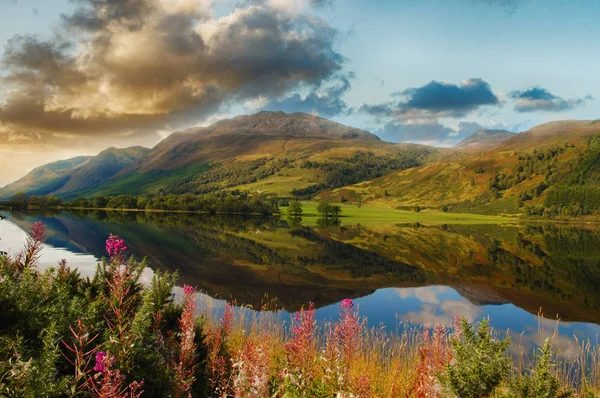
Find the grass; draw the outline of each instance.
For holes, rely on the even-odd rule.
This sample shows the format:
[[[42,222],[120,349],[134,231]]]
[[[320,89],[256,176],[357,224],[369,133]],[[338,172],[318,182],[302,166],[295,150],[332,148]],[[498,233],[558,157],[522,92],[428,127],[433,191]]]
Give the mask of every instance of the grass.
[[[473,225],[482,224],[499,224],[516,223],[520,221],[516,218],[507,216],[487,215],[464,213],[449,213],[428,210],[419,212],[389,209],[365,205],[341,204],[342,210],[342,215],[341,220],[342,224],[381,225],[403,223],[446,224],[469,224]],[[303,203],[303,214],[302,219],[303,225],[311,226],[316,225],[320,217],[317,211],[318,202],[308,201]],[[286,208],[281,208],[282,212],[285,214]]]

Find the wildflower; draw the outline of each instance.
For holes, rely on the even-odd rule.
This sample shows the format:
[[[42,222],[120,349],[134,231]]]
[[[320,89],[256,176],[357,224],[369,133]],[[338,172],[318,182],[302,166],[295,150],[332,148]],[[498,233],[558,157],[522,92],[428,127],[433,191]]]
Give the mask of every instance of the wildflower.
[[[106,363],[106,353],[102,351],[98,351],[96,354],[94,370],[95,372],[99,372],[101,373],[105,372],[107,368]]]
[[[342,308],[340,315],[340,322],[335,327],[334,331],[336,340],[341,351],[341,354],[347,365],[349,365],[355,355],[360,349],[360,335],[362,328],[362,324],[359,319],[357,311],[354,308],[353,300],[348,298],[343,300],[341,304]]]
[[[125,384],[126,376],[117,368],[112,368],[115,359],[105,352],[99,351],[96,355],[96,365],[93,369],[98,372],[94,377],[90,377],[88,384],[89,391],[93,396],[111,398],[138,398],[143,394],[144,381],[137,382],[135,381],[129,384]]]
[[[175,393],[175,397],[191,396],[190,392],[192,385],[195,380],[195,369],[196,347],[194,342],[195,334],[195,321],[196,299],[194,287],[185,284],[184,289],[185,298],[184,299],[183,312],[179,321],[181,336],[179,344],[179,357],[174,366],[176,376]]]
[[[27,237],[25,248],[18,254],[14,264],[22,270],[35,264],[39,258],[39,256],[44,244],[46,236],[46,226],[40,222],[34,222],[32,225]]]
[[[349,298],[345,298],[347,299],[343,299],[341,303],[342,308],[347,309],[352,309],[354,305],[353,300]]]
[[[108,253],[111,261],[114,261],[120,264],[124,263],[124,253],[127,249],[127,247],[124,240],[115,235],[110,234],[106,242],[106,250]]]
[[[296,312],[294,320],[293,337],[284,347],[288,353],[288,358],[292,368],[303,368],[307,367],[313,358],[314,352],[315,317],[315,312],[314,303],[310,303],[309,309]]]
[[[431,398],[440,397],[442,388],[438,379],[437,374],[442,371],[451,358],[449,347],[448,349],[446,330],[442,325],[436,325],[433,329],[433,337],[428,326],[423,330],[423,345],[419,348],[420,362],[417,371],[417,377],[415,383],[415,391],[417,397],[424,397]]]

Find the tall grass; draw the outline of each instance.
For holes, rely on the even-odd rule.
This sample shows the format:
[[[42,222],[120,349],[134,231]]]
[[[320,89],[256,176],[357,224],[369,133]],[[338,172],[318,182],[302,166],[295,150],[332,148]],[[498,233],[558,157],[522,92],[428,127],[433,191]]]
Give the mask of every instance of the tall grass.
[[[107,241],[108,258],[100,263],[94,279],[84,279],[62,261],[57,268],[41,273],[34,267],[44,240],[44,225],[34,224],[23,252],[13,258],[0,257],[0,396],[99,397],[424,397],[599,397],[600,358],[598,342],[574,340],[570,357],[563,356],[555,334],[532,361],[524,354],[514,358],[508,353],[509,340],[488,328],[486,321],[474,326],[458,318],[451,330],[440,326],[417,328],[404,327],[392,332],[382,328],[369,328],[352,299],[342,300],[339,319],[326,324],[316,323],[314,305],[310,303],[289,320],[280,312],[243,310],[228,303],[221,312],[199,298],[192,286],[184,286],[182,303],[176,303],[172,294],[176,276],[157,273],[149,287],[143,287],[138,280],[145,265],[125,258],[126,243],[112,234]]]

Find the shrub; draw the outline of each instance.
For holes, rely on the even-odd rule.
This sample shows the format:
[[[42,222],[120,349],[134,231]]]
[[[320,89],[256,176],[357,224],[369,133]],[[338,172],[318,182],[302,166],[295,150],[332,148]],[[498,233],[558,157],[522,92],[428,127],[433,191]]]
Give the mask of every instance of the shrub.
[[[505,398],[513,397],[516,398],[567,398],[573,396],[573,392],[563,387],[558,378],[553,372],[554,363],[552,359],[552,354],[550,346],[550,342],[547,338],[543,347],[538,350],[536,365],[530,374],[513,376],[509,382],[509,391]]]
[[[476,332],[464,317],[461,322],[461,337],[452,337],[451,342],[453,359],[447,366],[445,372],[440,375],[440,380],[449,393],[459,398],[481,398],[490,396],[508,374],[511,367],[511,359],[505,354],[510,343],[510,338],[499,340],[494,339],[487,319],[482,320]]]

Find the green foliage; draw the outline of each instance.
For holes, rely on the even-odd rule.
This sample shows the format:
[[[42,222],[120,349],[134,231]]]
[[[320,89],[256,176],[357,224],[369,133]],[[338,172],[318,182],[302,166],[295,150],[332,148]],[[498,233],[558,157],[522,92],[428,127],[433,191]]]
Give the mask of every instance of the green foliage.
[[[392,155],[378,156],[371,152],[356,151],[352,157],[343,159],[336,162],[328,162],[306,161],[301,164],[301,168],[311,168],[318,169],[325,174],[325,181],[320,184],[316,184],[305,188],[292,190],[292,194],[298,197],[309,199],[322,190],[341,187],[380,177],[395,171],[403,170],[424,164],[425,160],[431,151],[427,149],[419,149],[417,150],[407,150]]]
[[[461,336],[451,338],[451,345],[454,353],[452,361],[447,365],[445,372],[439,377],[442,384],[453,396],[463,398],[481,398],[490,396],[509,373],[511,366],[511,359],[507,356],[506,351],[510,344],[510,338],[499,340],[494,339],[487,319],[482,320],[476,332],[464,317],[461,323]]]
[[[341,207],[337,205],[333,205],[329,203],[325,202],[320,202],[317,208],[318,213],[320,214],[323,219],[338,219],[341,214]]]
[[[182,309],[173,303],[171,292],[177,275],[156,273],[150,288],[146,289],[138,282],[146,263],[131,260],[122,266],[106,259],[99,265],[93,280],[85,279],[62,263],[56,268],[40,274],[31,263],[22,269],[6,256],[0,256],[0,390],[0,396],[38,397],[42,391],[46,397],[89,396],[85,377],[75,378],[76,368],[93,376],[94,354],[97,350],[109,352],[115,359],[113,366],[124,375],[123,387],[134,381],[144,380],[144,396],[161,396],[172,388],[173,379],[172,364],[177,358],[172,348],[177,329],[176,321]],[[71,349],[77,345],[77,339],[85,343],[86,354],[80,350],[82,362],[77,362],[77,352]],[[123,295],[119,298],[115,296],[119,283],[118,273],[126,279],[120,279]],[[84,329],[77,329],[82,324],[86,325]]]
[[[546,208],[544,215],[549,216],[577,216],[597,213],[600,209],[600,143],[600,135],[594,135],[586,137],[587,150],[582,155],[578,157],[578,163],[572,172],[558,184],[552,186],[548,193],[544,204]]]
[[[181,195],[166,195],[150,197],[128,195],[128,194],[109,197],[95,197],[91,200],[80,198],[65,203],[64,207],[81,208],[99,208],[122,209],[155,210],[197,211],[214,214],[218,213],[241,214],[269,214],[278,213],[279,209],[276,201],[263,195],[250,195],[246,192],[235,191],[231,192],[224,192],[202,195],[185,194]]]
[[[303,211],[302,203],[296,200],[290,203],[287,212],[288,210],[288,215],[295,217],[300,217],[302,215]]]
[[[543,347],[539,349],[536,365],[530,374],[513,376],[509,382],[509,391],[506,397],[517,398],[567,398],[573,396],[572,391],[563,388],[558,378],[553,372],[554,363],[552,359],[552,352],[550,346],[550,341],[546,339]]]

